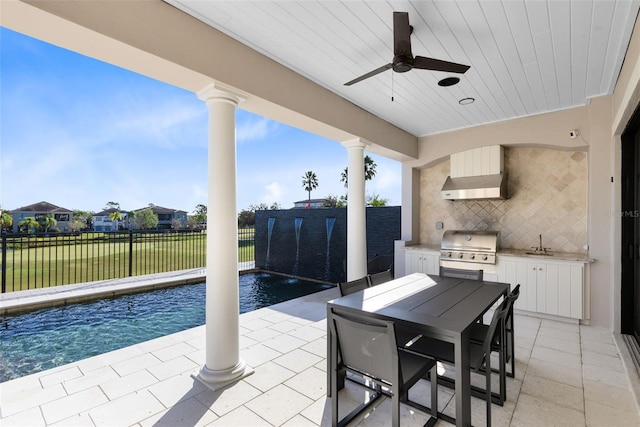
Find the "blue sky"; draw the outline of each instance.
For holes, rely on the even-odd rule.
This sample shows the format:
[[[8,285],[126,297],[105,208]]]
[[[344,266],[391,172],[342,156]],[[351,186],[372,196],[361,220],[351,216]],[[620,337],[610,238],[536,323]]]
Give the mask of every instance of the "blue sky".
[[[192,93],[57,47],[0,27],[0,205],[9,210],[44,200],[69,209],[100,211],[110,201],[118,202],[124,210],[137,209],[150,203],[191,212],[197,204],[207,203],[207,110],[205,104]],[[338,143],[239,109],[237,115],[237,211],[254,204],[278,202],[283,209],[292,207],[294,201],[306,199],[307,194],[302,187],[302,174],[310,169],[318,175],[319,187],[310,194],[315,198],[345,194],[339,175],[347,164],[347,151]],[[401,169],[399,162],[369,153],[377,165],[377,176],[367,183],[367,194],[378,194],[394,205],[400,205]]]

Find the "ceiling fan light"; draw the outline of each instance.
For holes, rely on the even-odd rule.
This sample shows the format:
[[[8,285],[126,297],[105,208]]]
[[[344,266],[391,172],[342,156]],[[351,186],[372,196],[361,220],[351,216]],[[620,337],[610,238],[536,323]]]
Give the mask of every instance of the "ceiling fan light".
[[[469,97],[465,97],[467,98],[460,99],[459,102],[460,105],[467,105],[472,104],[475,100],[475,98]]]
[[[444,87],[452,86],[458,83],[459,83],[460,79],[457,77],[448,77],[439,81],[438,84],[439,86]]]

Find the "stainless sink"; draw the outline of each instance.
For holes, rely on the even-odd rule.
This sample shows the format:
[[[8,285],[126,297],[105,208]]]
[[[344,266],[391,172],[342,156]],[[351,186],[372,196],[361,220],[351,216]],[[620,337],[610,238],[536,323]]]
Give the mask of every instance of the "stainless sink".
[[[527,255],[547,256],[552,256],[555,254],[543,252],[526,252]]]

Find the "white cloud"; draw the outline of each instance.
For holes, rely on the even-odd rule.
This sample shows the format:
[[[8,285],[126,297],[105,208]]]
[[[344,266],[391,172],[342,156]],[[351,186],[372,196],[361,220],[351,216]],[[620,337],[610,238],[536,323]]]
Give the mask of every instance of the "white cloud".
[[[200,200],[200,202],[196,203],[196,204],[200,203],[205,204],[208,197],[207,189],[205,185],[204,189],[201,185],[197,184],[193,184],[192,189],[192,195],[191,195],[194,200]]]
[[[378,169],[376,175],[372,181],[372,183],[375,182],[375,187],[380,191],[397,188],[401,187],[401,177],[398,168],[392,169],[387,167],[383,167]]]
[[[263,139],[270,135],[273,132],[277,130],[280,125],[276,122],[262,117],[259,118],[240,121],[236,124],[236,138],[239,143],[248,142]]]
[[[189,142],[189,138],[184,138],[182,129],[192,126],[200,119],[204,120],[202,125],[206,127],[206,110],[199,108],[197,104],[178,102],[173,102],[156,105],[149,104],[139,105],[133,103],[129,105],[119,104],[119,110],[113,115],[116,117],[109,117],[105,127],[111,127],[117,130],[117,134],[110,137],[118,139],[123,135],[132,136],[138,136],[137,141],[141,136],[146,141],[167,146],[182,145]],[[206,144],[206,140],[202,141]]]
[[[286,192],[286,190],[282,185],[277,182],[273,182],[265,186],[263,194],[261,198],[261,203],[272,204],[275,202],[282,204],[282,200]]]

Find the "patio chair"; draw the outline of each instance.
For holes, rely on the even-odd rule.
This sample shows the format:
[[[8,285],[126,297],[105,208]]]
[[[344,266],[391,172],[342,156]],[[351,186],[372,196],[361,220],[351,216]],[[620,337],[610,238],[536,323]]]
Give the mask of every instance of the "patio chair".
[[[375,402],[384,394],[391,394],[392,404],[392,426],[398,427],[400,422],[400,401],[408,396],[408,390],[431,370],[431,417],[426,425],[433,426],[437,419],[437,381],[436,362],[431,358],[411,353],[398,348],[395,333],[394,323],[371,318],[360,318],[338,313],[333,308],[331,328],[336,339],[339,359],[336,371],[331,372],[332,427],[343,427],[359,414]],[[366,377],[373,385],[369,387],[376,392],[339,421],[338,409],[339,405],[337,376],[342,369]]]
[[[491,381],[491,353],[493,348],[499,348],[499,363],[504,369],[504,355],[502,343],[504,339],[504,321],[509,308],[509,299],[505,298],[494,312],[492,320],[488,327],[485,337],[482,344],[471,343],[470,348],[470,367],[477,373],[485,375],[486,383],[483,397],[486,401],[486,413],[487,427],[491,426],[491,406],[492,402]],[[427,337],[423,337],[404,349],[406,350],[431,357],[438,361],[453,365],[455,354],[454,344]],[[501,390],[505,389],[506,385],[501,382]]]
[[[483,281],[483,270],[467,270],[459,269],[444,267],[440,266],[439,271],[439,276],[443,277],[458,278],[474,280]]]
[[[373,274],[384,271],[389,269],[393,269],[394,260],[393,256],[387,255],[376,255],[367,262],[367,274]]]
[[[515,363],[514,330],[514,324],[513,307],[520,294],[520,285],[518,284],[506,297],[510,299],[509,308],[504,322],[505,328],[505,338],[504,343],[505,347],[503,350],[505,353],[505,363],[510,364],[510,372],[506,371],[506,375],[512,378],[515,377]],[[489,325],[479,323],[474,325],[471,331],[471,341],[478,343],[482,343],[487,331]],[[498,351],[498,348],[493,348],[492,351]]]
[[[369,287],[369,281],[366,276],[361,279],[353,280],[349,282],[344,282],[338,283],[338,288],[340,288],[340,296],[350,295],[353,293],[360,291]]]
[[[369,286],[374,286],[393,280],[393,276],[391,271],[389,268],[388,270],[368,275]]]
[[[338,284],[341,296],[346,296],[370,287],[369,277],[365,276],[363,278],[348,282],[342,282]],[[413,331],[413,330],[400,327],[401,328],[396,328],[396,332],[397,342],[403,347],[418,337],[418,334]],[[340,384],[344,383],[345,373],[341,371],[340,378]],[[361,381],[353,379],[357,382],[362,383]]]
[[[372,286],[368,275],[363,278],[348,282],[342,282],[338,284],[341,296],[346,296],[365,289]],[[413,331],[403,328],[396,328],[398,342],[403,346],[410,342],[419,335]],[[374,280],[383,280],[384,277],[389,279],[384,281],[392,280],[390,269],[386,272],[380,273],[379,279]]]

